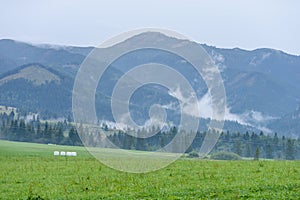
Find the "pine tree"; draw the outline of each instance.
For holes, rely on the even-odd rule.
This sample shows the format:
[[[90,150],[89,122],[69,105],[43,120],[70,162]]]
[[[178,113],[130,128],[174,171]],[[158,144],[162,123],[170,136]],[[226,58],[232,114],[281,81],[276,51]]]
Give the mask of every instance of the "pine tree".
[[[42,138],[43,137],[43,133],[41,127],[41,125],[39,121],[37,121],[37,126],[36,135],[36,139]]]
[[[43,134],[43,138],[48,138],[46,139],[50,138],[51,135],[49,133],[49,125],[47,121],[45,123]]]
[[[81,145],[81,140],[75,127],[72,127],[69,132],[69,138],[71,142],[72,145]]]
[[[160,145],[159,143],[161,149],[162,148],[165,146],[165,134],[161,134],[159,138],[159,141]]]
[[[239,140],[237,140],[235,146],[235,151],[234,152],[239,155],[241,156],[242,154],[241,141]]]
[[[279,140],[277,132],[275,132],[273,140],[274,140],[274,145],[276,145],[277,147]]]
[[[260,132],[260,137],[263,137],[264,135],[263,131]]]
[[[281,158],[283,158],[283,159],[287,157],[285,156],[286,152],[286,140],[285,136],[282,136],[281,143],[281,148],[280,146],[281,150]]]
[[[11,111],[9,115],[9,119],[12,120],[16,119],[15,118],[15,114],[14,111]]]
[[[245,156],[248,157],[252,157],[252,153],[251,146],[252,145],[248,144],[247,143],[246,152]]]
[[[295,154],[294,141],[292,139],[288,139],[287,141],[285,154],[285,158],[288,160],[293,160],[295,159],[295,155],[293,154]]]
[[[63,127],[61,126],[59,126],[57,132],[56,130],[57,134],[55,143],[57,144],[61,144],[64,138],[63,129]]]
[[[268,145],[267,143],[265,152],[266,154],[266,158],[271,159],[273,158],[273,150],[271,145],[269,143]]]
[[[254,159],[255,160],[259,160],[260,155],[260,151],[259,147],[257,147],[255,152]]]
[[[250,135],[248,131],[247,130],[244,136],[244,138],[247,142],[250,138]]]

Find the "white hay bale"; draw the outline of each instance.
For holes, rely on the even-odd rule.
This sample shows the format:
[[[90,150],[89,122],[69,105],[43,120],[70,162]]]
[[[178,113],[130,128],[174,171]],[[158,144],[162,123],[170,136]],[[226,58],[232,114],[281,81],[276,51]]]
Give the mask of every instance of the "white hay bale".
[[[72,156],[77,156],[77,152],[71,152],[72,154]]]
[[[61,156],[65,156],[66,154],[66,152],[62,151],[60,153]]]
[[[54,151],[54,156],[59,156],[60,152],[59,154],[59,151]]]
[[[72,156],[72,152],[66,152],[66,156]]]

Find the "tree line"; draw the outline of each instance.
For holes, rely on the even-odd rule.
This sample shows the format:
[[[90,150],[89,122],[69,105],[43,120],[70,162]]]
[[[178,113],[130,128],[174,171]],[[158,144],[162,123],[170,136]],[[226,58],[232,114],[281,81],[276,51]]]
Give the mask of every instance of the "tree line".
[[[300,139],[289,138],[284,136],[279,136],[276,132],[273,135],[265,134],[261,131],[260,133],[249,132],[243,133],[230,133],[230,131],[218,133],[212,131],[191,133],[179,132],[176,127],[172,127],[169,131],[154,131],[157,133],[152,136],[147,138],[136,137],[128,134],[126,132],[118,131],[108,136],[109,140],[117,146],[123,149],[128,149],[150,151],[161,149],[166,145],[170,143],[177,134],[184,134],[180,140],[181,144],[177,144],[173,145],[174,149],[170,151],[176,152],[180,149],[180,145],[186,145],[186,143],[192,139],[191,145],[187,148],[186,153],[189,153],[193,151],[199,152],[204,139],[207,134],[218,134],[219,138],[211,153],[222,152],[232,152],[238,154],[239,156],[258,159],[260,158],[273,159],[285,159],[289,160],[300,159]],[[142,134],[150,135],[146,130],[138,130],[135,135],[144,135]],[[192,134],[195,138],[189,138]],[[154,128],[149,132],[153,132]]]
[[[108,128],[106,124],[102,124],[102,133],[104,133],[111,143],[120,148],[125,149],[152,151],[163,149],[179,134],[182,137],[173,145],[173,149],[168,149],[165,151],[177,152],[182,150],[182,146],[187,147],[186,153],[194,151],[198,152],[207,134],[218,134],[219,138],[211,153],[222,152],[233,152],[243,157],[248,157],[274,159],[287,159],[289,160],[300,159],[300,138],[296,139],[283,136],[279,136],[276,132],[272,135],[269,134],[249,132],[241,133],[232,133],[228,131],[219,133],[213,131],[201,132],[185,132],[179,131],[177,127],[172,127],[166,130],[162,130],[158,127],[152,127],[151,129],[131,130],[124,131]],[[67,120],[60,122],[50,122],[40,120],[38,116],[30,120],[25,120],[25,117],[16,117],[13,111],[9,114],[3,113],[0,114],[0,139],[15,141],[42,143],[49,143],[65,145],[83,145],[79,135],[86,137],[90,136],[89,144],[97,146],[99,142],[99,135],[95,137],[90,134],[85,134],[89,131],[79,126],[77,130],[75,125]],[[144,135],[151,137],[140,137]],[[191,145],[188,141],[192,141]]]
[[[79,135],[77,131],[76,127],[66,120],[62,122],[55,122],[41,121],[38,116],[30,120],[25,120],[25,117],[16,116],[13,110],[9,115],[5,113],[0,113],[0,139],[15,141],[28,142],[42,143],[46,144],[48,143],[64,145],[82,145]]]

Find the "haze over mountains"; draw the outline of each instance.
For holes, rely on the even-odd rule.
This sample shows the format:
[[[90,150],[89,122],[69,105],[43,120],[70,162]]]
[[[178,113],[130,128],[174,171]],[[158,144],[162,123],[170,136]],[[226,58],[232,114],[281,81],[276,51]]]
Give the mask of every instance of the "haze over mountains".
[[[225,128],[238,131],[252,130],[257,131],[258,129],[271,133],[276,131],[280,134],[300,136],[300,117],[299,113],[300,87],[299,83],[300,77],[300,56],[290,55],[278,50],[268,49],[260,49],[249,51],[238,49],[222,49],[206,45],[202,45],[218,66],[223,79],[227,97],[226,123]],[[43,45],[33,45],[6,39],[0,41],[0,104],[19,108],[23,112],[36,112],[45,117],[68,117],[71,113],[72,90],[75,76],[81,64],[93,47],[74,47]],[[192,80],[198,96],[201,97],[202,117],[210,116],[205,109],[209,107],[207,89],[203,80],[197,78],[191,68],[178,57],[167,53],[151,50],[141,50],[121,58],[114,62],[107,72],[106,78],[100,83],[101,87],[97,88],[96,100],[102,103],[96,108],[100,119],[111,120],[110,101],[108,97],[114,85],[119,77],[134,66],[152,61],[168,65],[181,72],[187,79]],[[162,88],[152,85],[138,90],[132,99],[132,114],[134,118],[140,119],[142,124],[148,117],[148,109],[152,103],[160,103],[166,106],[173,102],[173,108],[177,107],[175,98]],[[136,36],[110,48],[130,47],[131,43],[160,42],[186,46],[189,49],[190,42],[168,37],[158,33],[146,33]],[[177,117],[176,109],[169,108],[170,120],[176,123]]]

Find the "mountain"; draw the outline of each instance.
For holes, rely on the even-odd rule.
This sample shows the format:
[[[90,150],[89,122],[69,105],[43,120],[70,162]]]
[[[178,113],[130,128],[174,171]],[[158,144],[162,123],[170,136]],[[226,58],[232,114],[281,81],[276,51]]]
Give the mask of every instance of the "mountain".
[[[25,114],[23,113],[31,112],[40,113],[43,118],[48,117],[52,117],[67,116],[71,114],[71,98],[73,82],[73,79],[53,69],[44,66],[40,64],[28,64],[17,68],[0,76],[0,105],[9,105],[18,108],[19,112]]]
[[[227,92],[228,101],[234,112],[241,113],[246,110],[253,110],[277,117],[290,112],[296,108],[300,97],[300,85],[296,83],[300,80],[300,57],[286,54],[286,53],[276,50],[268,49],[259,49],[251,51],[247,51],[239,49],[234,49],[230,50],[226,49],[220,49],[212,47],[204,46],[205,48],[215,60],[215,61],[223,70],[222,74]],[[235,98],[236,93],[239,97]]]
[[[283,116],[278,119],[274,120],[273,122],[269,124],[269,127],[274,130],[275,130],[280,133],[285,133],[283,134],[288,135],[294,137],[299,137],[300,123],[300,105],[296,110]]]
[[[290,55],[280,51],[266,48],[249,51],[237,48],[231,49],[222,49],[206,45],[202,45],[215,62],[221,72],[227,96],[226,126],[232,129],[240,130],[251,129],[255,130],[260,129],[270,133],[276,131],[280,134],[300,135],[300,129],[293,114],[296,109],[300,99],[300,56]],[[48,116],[54,115],[66,117],[71,114],[71,97],[74,80],[77,71],[85,58],[91,51],[93,47],[75,47],[44,45],[35,45],[9,40],[0,40],[0,104],[14,106],[27,111],[35,111]],[[197,92],[198,98],[203,99],[207,93],[206,84],[189,63],[183,62],[182,58],[170,53],[151,49],[142,49],[121,57],[112,63],[103,79],[99,83],[96,95],[96,102],[101,102],[101,106],[95,105],[100,119],[107,120],[112,120],[110,105],[110,98],[114,86],[119,78],[135,66],[151,62],[156,62],[170,66],[178,71],[191,81],[192,86]],[[153,103],[159,103],[165,105],[174,105],[166,111],[170,116],[170,120],[175,122],[179,119],[176,111],[179,105],[174,96],[170,96],[165,88],[154,85],[148,85],[136,91],[131,100],[132,116],[142,124],[148,119],[148,110]],[[99,52],[108,52],[123,48],[130,48],[136,44],[163,43],[173,48],[179,47],[188,49],[193,45],[201,45],[189,41],[168,37],[160,33],[148,32],[130,38],[109,48],[99,49]],[[291,125],[291,119],[295,119],[295,123]],[[288,131],[284,128],[293,126]]]
[[[0,40],[0,73],[4,73],[14,69],[19,66],[31,63],[38,63],[60,71],[66,72],[74,76],[78,68],[86,56],[92,49],[91,47],[67,47],[63,46],[43,45],[33,45],[8,39]]]

